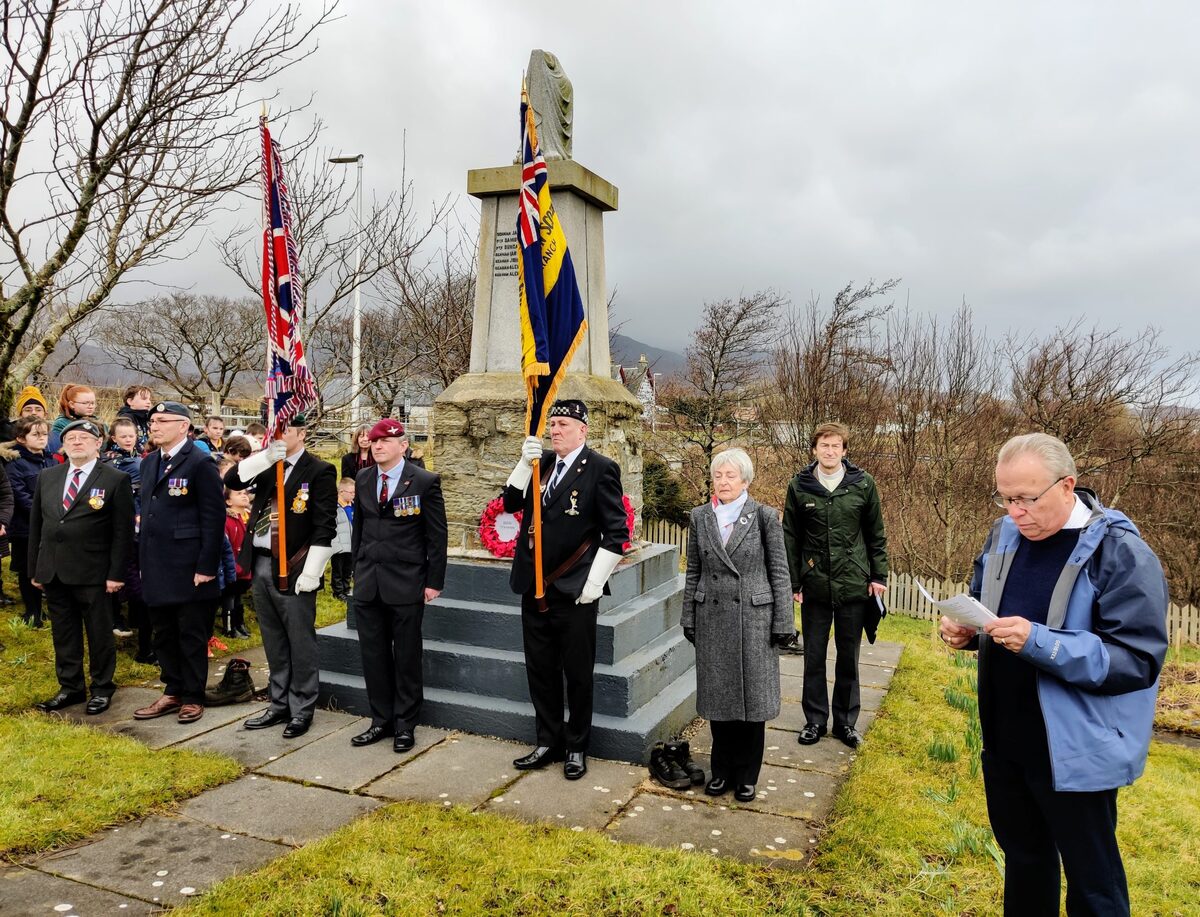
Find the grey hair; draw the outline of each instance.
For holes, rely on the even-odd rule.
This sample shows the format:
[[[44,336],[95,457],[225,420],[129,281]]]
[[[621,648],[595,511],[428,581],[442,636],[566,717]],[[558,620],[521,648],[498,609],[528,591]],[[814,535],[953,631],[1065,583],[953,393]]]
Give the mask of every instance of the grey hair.
[[[998,465],[1006,463],[1022,455],[1033,455],[1039,458],[1051,476],[1057,479],[1069,476],[1073,478],[1077,477],[1076,464],[1066,445],[1059,439],[1048,434],[1035,432],[1011,437],[1000,449],[997,460]]]
[[[746,451],[740,448],[735,447],[724,450],[713,457],[710,468],[710,477],[720,467],[726,465],[732,465],[738,472],[742,480],[748,485],[753,482],[754,474],[754,468],[752,460]]]

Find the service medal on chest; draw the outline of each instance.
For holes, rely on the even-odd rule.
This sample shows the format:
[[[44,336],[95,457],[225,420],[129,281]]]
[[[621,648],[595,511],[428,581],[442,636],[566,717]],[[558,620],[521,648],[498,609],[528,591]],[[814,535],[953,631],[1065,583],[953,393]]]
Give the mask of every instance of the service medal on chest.
[[[569,496],[570,505],[564,514],[571,516],[578,516],[580,513],[577,505],[578,495],[578,491],[572,491]]]
[[[308,507],[309,493],[309,485],[307,482],[300,485],[300,490],[295,496],[291,505],[291,511],[296,514],[305,513]]]
[[[88,505],[94,510],[99,510],[104,507],[105,489],[91,489],[89,494]]]

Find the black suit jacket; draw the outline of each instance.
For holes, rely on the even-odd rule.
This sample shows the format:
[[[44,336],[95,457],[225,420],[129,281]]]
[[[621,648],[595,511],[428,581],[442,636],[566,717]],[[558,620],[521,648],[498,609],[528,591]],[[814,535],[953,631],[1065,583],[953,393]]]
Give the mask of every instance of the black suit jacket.
[[[541,509],[542,529],[543,573],[547,577],[570,557],[586,539],[592,538],[592,545],[572,567],[554,581],[553,586],[566,595],[578,598],[599,548],[620,554],[629,538],[619,468],[616,463],[585,445],[572,466],[567,468],[550,499]],[[515,593],[524,593],[534,587],[534,569],[530,529],[534,495],[538,496],[553,472],[558,457],[551,451],[545,451],[540,463],[541,487],[527,487],[525,493],[507,485],[502,495],[506,512],[524,510],[510,577],[510,585]],[[606,583],[605,594],[610,593]]]
[[[377,599],[388,605],[414,604],[422,602],[425,587],[441,590],[444,586],[447,561],[447,523],[439,476],[405,460],[398,487],[390,496],[388,510],[381,511],[377,498],[379,483],[379,466],[364,469],[357,474],[352,537],[352,555],[354,559],[354,598],[369,601]],[[420,498],[420,514],[396,516],[390,500],[415,496]]]
[[[130,476],[100,461],[82,483],[75,501],[69,509],[63,509],[63,492],[72,467],[69,463],[49,467],[39,474],[31,504],[28,567],[29,576],[44,584],[55,579],[67,585],[102,585],[109,580],[123,583],[134,534],[134,506]],[[103,491],[100,508],[92,507],[90,500],[91,491]]]
[[[313,545],[330,547],[336,534],[337,492],[337,479],[335,467],[305,450],[296,461],[295,466],[287,477],[284,490],[285,508],[286,548],[289,558]],[[236,465],[225,474],[224,485],[231,490],[242,490],[254,486],[254,496],[247,525],[247,533],[240,550],[238,565],[245,570],[253,569],[253,533],[261,516],[270,511],[271,500],[276,494],[276,465],[272,466],[248,482],[241,481]],[[295,500],[303,484],[308,484],[308,499],[304,501]],[[299,512],[293,511],[294,504],[305,507]],[[294,593],[293,581],[289,592]]]
[[[160,467],[162,452],[156,448],[144,459],[141,468],[141,524],[139,540],[139,557],[144,599],[149,606],[163,606],[219,598],[219,589],[216,579],[224,538],[225,509],[222,484],[214,460],[191,442],[185,442],[166,468]],[[171,494],[169,483],[173,479],[186,479],[186,494]],[[196,586],[193,579],[196,574],[214,576],[213,580]]]

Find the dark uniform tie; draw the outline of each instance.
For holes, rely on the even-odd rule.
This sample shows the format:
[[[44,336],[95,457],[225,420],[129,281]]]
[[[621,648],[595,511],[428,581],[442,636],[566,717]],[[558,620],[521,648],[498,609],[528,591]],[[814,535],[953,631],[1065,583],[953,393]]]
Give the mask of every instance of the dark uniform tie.
[[[547,503],[550,499],[554,491],[561,482],[562,476],[565,470],[565,462],[561,457],[557,462],[553,473],[543,494],[543,504]]]
[[[387,512],[389,495],[388,488],[388,479],[386,474],[380,473],[381,487],[379,497],[380,513]]]

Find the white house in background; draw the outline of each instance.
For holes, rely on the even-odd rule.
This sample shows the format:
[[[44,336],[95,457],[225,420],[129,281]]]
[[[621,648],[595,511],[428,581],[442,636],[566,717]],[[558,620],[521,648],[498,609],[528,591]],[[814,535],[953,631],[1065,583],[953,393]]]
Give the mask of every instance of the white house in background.
[[[636,397],[643,407],[642,420],[654,425],[657,413],[655,375],[651,370],[646,355],[642,353],[636,366],[628,368],[618,365],[616,375],[620,382]]]

